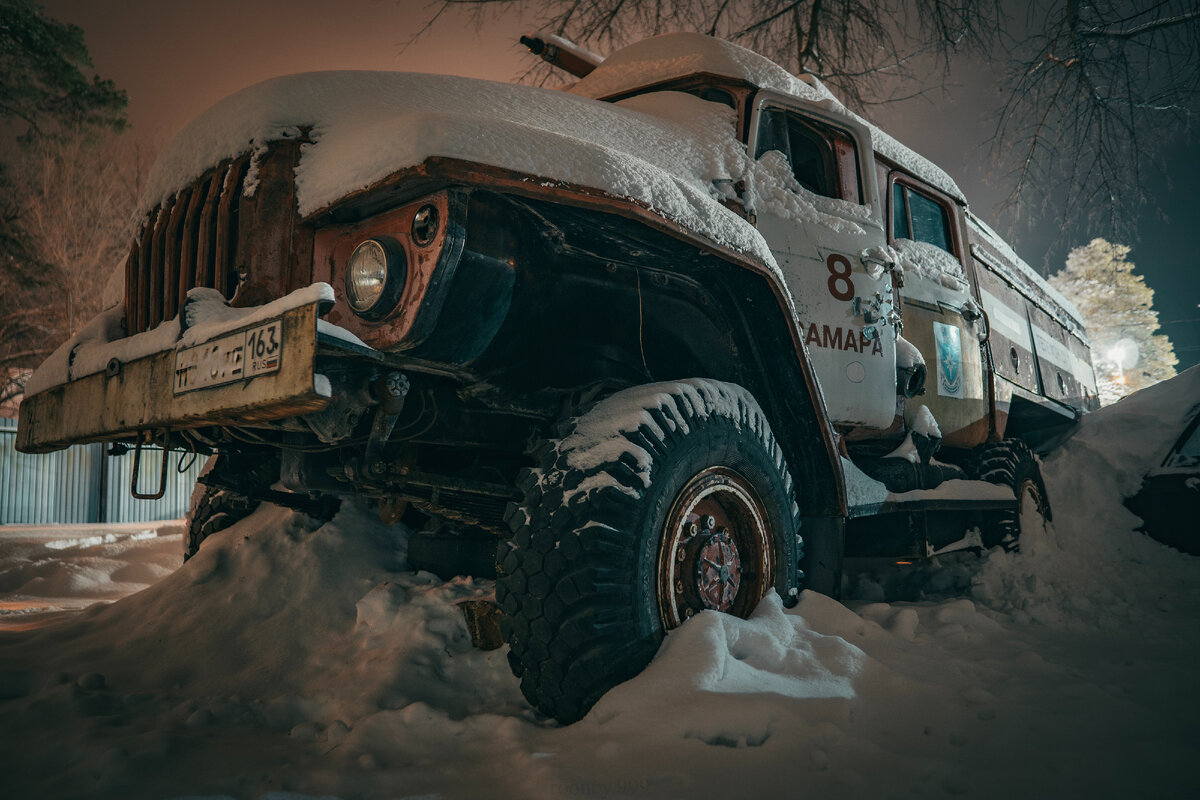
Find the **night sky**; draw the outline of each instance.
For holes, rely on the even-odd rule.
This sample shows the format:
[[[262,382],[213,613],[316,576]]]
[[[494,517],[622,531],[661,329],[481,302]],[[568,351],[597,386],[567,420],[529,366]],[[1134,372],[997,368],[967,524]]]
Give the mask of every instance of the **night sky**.
[[[44,0],[48,15],[83,27],[96,70],[129,93],[129,116],[135,135],[157,148],[191,118],[224,96],[263,79],[289,73],[329,69],[392,69],[510,80],[524,69],[523,51],[516,38],[533,26],[512,15],[477,32],[466,14],[446,15],[419,41],[401,53],[402,47],[428,17],[427,0],[341,0],[125,0],[119,3],[98,3],[93,0]],[[1098,229],[1063,243],[1050,215],[1037,208],[1015,214],[997,210],[1009,189],[1003,176],[991,174],[986,143],[992,129],[988,116],[995,90],[987,72],[977,66],[956,71],[946,99],[921,99],[872,113],[875,122],[946,169],[962,187],[974,211],[1007,236],[1024,258],[1043,272],[1061,267],[1068,250],[1106,232]],[[1186,141],[1175,141],[1167,153],[1167,174],[1150,179],[1151,206],[1141,214],[1138,240],[1131,242],[1131,257],[1156,293],[1155,307],[1184,369],[1200,361],[1200,275],[1193,243],[1200,218],[1200,152]]]

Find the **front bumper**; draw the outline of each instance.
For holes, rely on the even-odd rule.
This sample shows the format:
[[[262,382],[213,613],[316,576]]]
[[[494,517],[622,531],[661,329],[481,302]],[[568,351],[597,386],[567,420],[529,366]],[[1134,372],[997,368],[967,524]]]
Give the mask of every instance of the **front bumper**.
[[[318,305],[317,301],[286,310],[274,318],[280,321],[281,355],[276,371],[200,388],[181,387],[177,368],[184,365],[178,359],[179,349],[172,347],[125,363],[111,362],[109,369],[46,390],[24,399],[20,407],[16,449],[26,453],[46,453],[76,444],[136,437],[140,432],[188,429],[213,425],[247,425],[320,411],[330,403],[327,388],[324,393],[315,386]],[[263,319],[251,324],[215,335],[208,341],[214,344],[242,332],[263,328]]]

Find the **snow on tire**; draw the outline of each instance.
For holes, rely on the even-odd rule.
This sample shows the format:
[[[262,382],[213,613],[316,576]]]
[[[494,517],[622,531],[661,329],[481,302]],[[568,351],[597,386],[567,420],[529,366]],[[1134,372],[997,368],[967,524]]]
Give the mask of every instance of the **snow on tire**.
[[[249,515],[259,504],[236,492],[211,486],[203,486],[198,496],[193,493],[193,504],[187,515],[184,539],[184,560],[186,561],[196,554],[202,544],[208,537],[229,527]]]
[[[209,457],[201,471],[198,482],[193,490],[185,523],[183,546],[184,562],[195,555],[203,542],[210,536],[233,525],[253,512],[260,504],[245,493],[221,484],[230,480],[231,474],[248,485],[263,485],[271,480],[278,470],[277,463],[267,459],[248,459],[225,453],[218,453]]]
[[[705,609],[747,616],[772,587],[785,596],[795,592],[799,552],[798,513],[791,476],[761,408],[747,390],[707,379],[638,386],[615,394],[559,427],[558,438],[541,442],[533,451],[539,466],[521,474],[522,503],[510,505],[506,517],[512,533],[498,551],[497,601],[504,612],[510,663],[528,700],[544,713],[566,724],[581,718],[605,691],[640,672],[654,655],[666,631]]]
[[[1043,525],[1052,519],[1052,513],[1039,465],[1031,449],[1022,440],[1011,439],[984,445],[972,452],[967,464],[968,475],[976,479],[1010,487],[1018,501],[1016,512],[1005,512],[985,517],[982,533],[982,542],[985,547],[1001,546],[1010,551],[1019,550],[1019,540],[1024,526],[1032,519],[1040,519]]]

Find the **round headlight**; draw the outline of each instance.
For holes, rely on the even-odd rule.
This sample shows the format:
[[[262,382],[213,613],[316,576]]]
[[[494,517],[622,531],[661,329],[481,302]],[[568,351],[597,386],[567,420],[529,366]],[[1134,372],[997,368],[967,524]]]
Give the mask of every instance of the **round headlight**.
[[[369,239],[356,246],[347,263],[345,284],[348,303],[355,312],[368,318],[381,316],[389,312],[401,293],[405,279],[405,266],[403,253],[398,246],[382,239]]]

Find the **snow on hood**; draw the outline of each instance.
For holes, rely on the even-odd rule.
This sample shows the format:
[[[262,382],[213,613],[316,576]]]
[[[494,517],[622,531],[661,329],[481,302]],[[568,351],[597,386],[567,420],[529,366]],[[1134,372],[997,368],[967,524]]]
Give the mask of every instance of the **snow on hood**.
[[[308,134],[296,172],[298,208],[302,215],[311,214],[400,170],[439,156],[510,169],[542,179],[572,183],[635,200],[710,239],[774,264],[769,251],[756,229],[720,204],[712,179],[739,179],[749,165],[744,146],[736,143],[732,110],[675,92],[661,97],[662,118],[558,91],[458,77],[390,72],[341,71],[284,76],[249,87],[218,103],[187,126],[166,149],[153,171],[139,211],[144,214],[219,161],[260,148],[265,142]]]
[[[755,228],[721,205],[712,180],[738,181],[753,163],[734,136],[735,122],[731,109],[679,93],[660,93],[652,106],[623,107],[593,99],[613,92],[699,71],[734,77],[850,114],[822,85],[814,87],[758,54],[728,42],[695,34],[673,34],[645,40],[620,51],[566,92],[459,77],[426,74],[356,71],[305,73],[267,80],[228,97],[195,119],[167,147],[152,172],[138,212],[143,215],[215,164],[251,151],[261,153],[265,142],[308,134],[297,170],[298,207],[302,216],[313,213],[400,170],[440,155],[505,168],[540,178],[577,184],[644,203],[672,220],[717,242],[774,264],[770,251]],[[957,198],[963,195],[946,173],[865,121],[872,132],[875,149]]]

